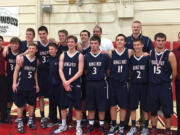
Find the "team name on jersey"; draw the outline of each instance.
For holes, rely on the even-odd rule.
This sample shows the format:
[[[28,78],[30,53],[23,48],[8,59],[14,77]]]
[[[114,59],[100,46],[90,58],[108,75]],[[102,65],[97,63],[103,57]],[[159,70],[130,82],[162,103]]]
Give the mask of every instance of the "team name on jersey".
[[[133,68],[133,70],[145,70],[145,65],[134,65]]]
[[[48,51],[40,51],[40,55],[48,55]]]
[[[77,63],[69,62],[64,62],[64,66],[67,67],[76,67]]]
[[[8,62],[11,63],[16,63],[16,60],[14,59],[8,59]]]
[[[157,65],[156,62],[156,60],[151,60],[151,64],[153,65]],[[159,63],[160,66],[164,66],[165,61],[162,61],[160,62]]]
[[[24,66],[24,70],[26,70],[35,71],[36,67],[30,66]]]
[[[89,67],[91,67],[98,66],[98,67],[102,65],[102,62],[89,62]]]
[[[122,65],[127,64],[127,60],[113,60],[113,65],[114,65],[124,64]]]

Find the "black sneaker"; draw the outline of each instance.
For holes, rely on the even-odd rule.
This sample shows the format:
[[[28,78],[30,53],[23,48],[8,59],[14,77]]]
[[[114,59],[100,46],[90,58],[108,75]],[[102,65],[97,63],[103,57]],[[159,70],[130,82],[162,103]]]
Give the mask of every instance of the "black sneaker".
[[[104,125],[100,125],[102,126],[99,126],[99,129],[102,134],[106,135],[106,131],[105,130]]]
[[[29,120],[27,124],[28,127],[32,129],[37,129],[37,127],[34,122],[34,120]]]
[[[47,128],[47,121],[45,117],[42,117],[41,119],[41,123],[40,124],[41,128]]]
[[[24,126],[22,121],[20,120],[19,119],[17,126],[18,132],[20,133],[24,133]]]
[[[85,134],[89,133],[94,130],[94,125],[88,125],[88,126],[85,132],[84,131]]]
[[[113,135],[118,132],[118,126],[111,126],[111,127],[108,132],[108,135]]]

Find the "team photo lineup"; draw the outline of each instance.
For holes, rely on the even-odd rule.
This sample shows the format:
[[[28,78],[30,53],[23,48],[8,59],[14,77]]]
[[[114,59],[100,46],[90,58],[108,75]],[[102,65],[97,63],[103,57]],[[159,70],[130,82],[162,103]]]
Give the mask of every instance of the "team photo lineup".
[[[72,117],[73,110],[75,110],[75,129],[76,135],[90,134],[96,127],[104,135],[112,135],[116,134],[121,135],[135,135],[139,132],[136,125],[138,121],[140,125],[140,135],[157,135],[157,124],[159,111],[162,113],[165,120],[165,126],[164,135],[171,135],[171,116],[173,113],[173,102],[172,81],[174,80],[179,84],[177,77],[179,77],[178,68],[180,48],[171,51],[165,48],[166,38],[166,34],[160,32],[155,34],[153,40],[142,34],[142,25],[140,21],[134,21],[132,24],[132,35],[126,37],[125,35],[121,33],[114,37],[114,42],[102,36],[103,31],[101,27],[97,25],[92,29],[92,34],[87,30],[81,30],[79,39],[73,35],[68,35],[68,31],[64,29],[58,31],[59,41],[51,37],[48,37],[48,30],[46,26],[39,26],[38,31],[39,41],[34,41],[36,31],[32,28],[26,28],[26,40],[22,41],[17,37],[12,37],[8,45],[3,46],[4,39],[0,35],[0,81],[1,85],[0,92],[0,97],[1,101],[0,106],[0,119],[2,123],[12,124],[11,110],[14,103],[17,107],[17,117],[15,120],[15,125],[19,133],[24,133],[26,124],[30,129],[37,129],[35,111],[37,106],[35,102],[39,101],[40,119],[40,127],[43,129],[58,126],[53,132],[55,134],[60,134],[68,131],[68,125]],[[45,110],[45,98],[49,99],[49,111]],[[180,130],[179,125],[180,119],[178,116],[178,126],[177,133],[180,134]],[[28,119],[26,110],[26,106],[28,106]],[[177,109],[177,115],[179,116],[180,110]],[[138,107],[140,110],[140,114],[137,114]],[[157,44],[154,47],[152,40]],[[140,119],[137,120],[137,115],[140,115]],[[104,128],[107,123],[109,128]],[[46,112],[48,118],[44,116]],[[178,107],[179,101],[176,102]],[[180,33],[178,35],[180,41]],[[119,117],[119,122],[116,121]]]

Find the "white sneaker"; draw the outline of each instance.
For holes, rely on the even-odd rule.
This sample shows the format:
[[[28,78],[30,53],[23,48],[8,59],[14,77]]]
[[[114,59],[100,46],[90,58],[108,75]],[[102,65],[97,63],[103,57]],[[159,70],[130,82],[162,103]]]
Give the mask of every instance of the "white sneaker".
[[[67,130],[67,125],[63,126],[63,125],[59,126],[54,132],[56,134],[63,132]]]
[[[149,129],[147,128],[143,128],[141,131],[141,135],[149,135]]]
[[[129,135],[136,135],[137,134],[137,130],[136,127],[131,127],[130,131],[126,134]]]
[[[76,135],[82,135],[82,128],[80,127],[76,127]]]

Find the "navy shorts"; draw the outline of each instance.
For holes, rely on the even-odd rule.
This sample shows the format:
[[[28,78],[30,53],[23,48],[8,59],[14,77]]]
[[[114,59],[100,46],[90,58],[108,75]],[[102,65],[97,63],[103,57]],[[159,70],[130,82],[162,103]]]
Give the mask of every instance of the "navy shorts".
[[[173,103],[172,92],[172,88],[171,83],[165,83],[161,84],[150,84],[150,109],[152,113],[153,111],[153,113],[158,111],[162,106],[162,110],[164,114],[169,115],[173,114]]]
[[[81,99],[81,89],[80,84],[73,84],[75,85],[71,85],[71,87],[72,91],[65,91],[64,87],[62,85],[60,86],[61,88],[60,87],[61,95],[60,93],[61,97],[60,102],[61,109],[65,109],[68,108],[70,103],[72,102],[73,105],[76,110],[81,110],[82,106]]]
[[[85,74],[83,74],[81,78],[82,80],[81,86],[82,94],[82,100],[85,100],[86,98],[86,90],[85,89],[86,85]]]
[[[13,102],[14,100],[14,94],[12,89],[12,85],[13,81],[11,77],[8,76],[7,78],[8,82],[7,81],[8,85],[8,90],[7,101],[9,102]]]
[[[17,107],[23,107],[25,103],[30,104],[28,105],[35,106],[36,104],[36,93],[35,89],[32,91],[26,91],[18,90],[17,93],[14,94],[15,103]]]
[[[131,84],[129,94],[129,110],[136,110],[138,107],[140,101],[140,108],[145,111],[148,112],[148,84]]]
[[[86,84],[86,110],[93,111],[97,110],[96,109],[100,112],[105,112],[107,103],[106,104],[107,100],[107,85],[106,81],[102,80],[104,81],[87,81]]]
[[[48,83],[49,85],[48,81],[48,77],[49,73],[48,70],[42,70],[38,71],[38,82],[40,90],[38,94],[36,95],[39,96],[43,96],[47,98],[48,96],[48,87],[49,89]]]
[[[127,83],[122,83],[118,81],[114,80],[110,80],[109,83],[110,99],[109,98],[110,104],[111,106],[115,106],[117,105],[121,108],[127,109],[128,107],[128,96]]]

